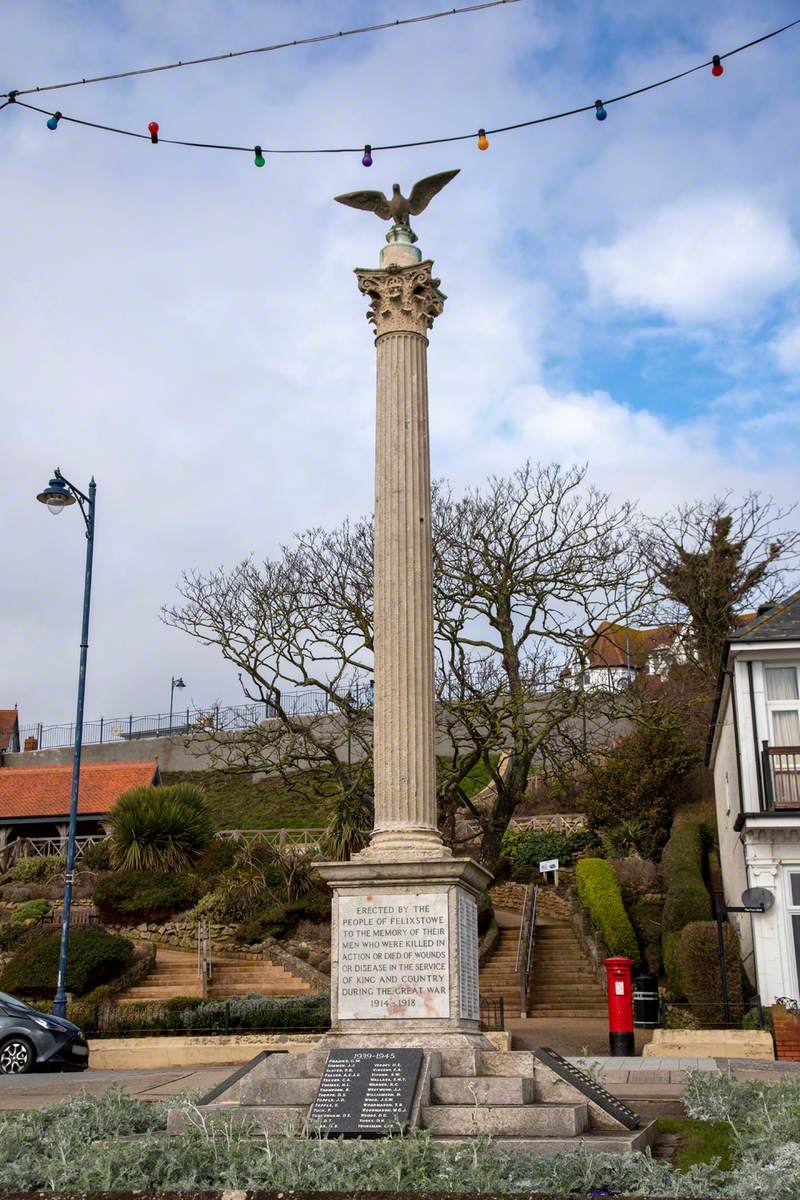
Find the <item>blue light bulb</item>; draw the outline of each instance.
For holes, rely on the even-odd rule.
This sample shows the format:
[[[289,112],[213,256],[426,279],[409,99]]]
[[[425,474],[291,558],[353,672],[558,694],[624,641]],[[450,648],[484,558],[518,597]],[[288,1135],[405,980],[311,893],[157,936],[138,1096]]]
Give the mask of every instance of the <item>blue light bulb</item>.
[[[607,117],[607,113],[601,100],[595,100],[596,118],[599,121],[604,121]]]
[[[61,112],[57,111],[46,121],[47,127],[51,130],[55,130],[62,116]]]

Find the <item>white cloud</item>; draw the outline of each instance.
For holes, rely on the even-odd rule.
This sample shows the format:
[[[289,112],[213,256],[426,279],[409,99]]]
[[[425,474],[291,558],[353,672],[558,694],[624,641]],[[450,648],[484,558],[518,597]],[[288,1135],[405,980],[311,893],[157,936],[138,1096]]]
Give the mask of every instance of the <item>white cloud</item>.
[[[667,205],[606,245],[588,244],[581,257],[595,301],[610,299],[621,306],[647,310],[678,322],[712,323],[750,313],[800,276],[800,255],[787,221],[750,200],[734,195],[719,197],[706,195],[688,197]]]
[[[780,369],[788,374],[800,374],[800,323],[785,326],[771,345]]]

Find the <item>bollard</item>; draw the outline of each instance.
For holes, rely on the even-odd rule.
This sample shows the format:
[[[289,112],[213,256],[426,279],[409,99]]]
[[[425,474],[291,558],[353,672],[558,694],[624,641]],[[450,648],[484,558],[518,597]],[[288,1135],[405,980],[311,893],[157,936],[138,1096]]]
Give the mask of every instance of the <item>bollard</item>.
[[[612,1056],[631,1056],[635,1055],[631,978],[632,959],[622,956],[606,958],[603,962],[607,972],[607,980],[609,1023],[609,1038],[610,1052]]]

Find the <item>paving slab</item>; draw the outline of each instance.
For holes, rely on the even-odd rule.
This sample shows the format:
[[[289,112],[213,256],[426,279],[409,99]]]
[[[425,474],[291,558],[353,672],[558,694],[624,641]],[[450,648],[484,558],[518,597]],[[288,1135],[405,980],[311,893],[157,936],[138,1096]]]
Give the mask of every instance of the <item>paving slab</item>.
[[[130,1095],[145,1101],[157,1101],[184,1092],[205,1092],[230,1075],[230,1067],[213,1067],[190,1070],[145,1070],[89,1071],[76,1073],[37,1073],[24,1075],[0,1076],[0,1110],[25,1110],[42,1108],[73,1096],[85,1094],[100,1097],[113,1087],[120,1088]]]

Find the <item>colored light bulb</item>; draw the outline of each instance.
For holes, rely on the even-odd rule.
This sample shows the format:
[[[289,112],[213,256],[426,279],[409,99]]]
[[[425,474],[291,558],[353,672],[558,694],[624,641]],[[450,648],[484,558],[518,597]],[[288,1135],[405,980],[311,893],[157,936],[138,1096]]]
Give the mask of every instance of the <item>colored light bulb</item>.
[[[153,121],[149,123],[148,128],[152,143],[155,145],[158,141],[159,126],[157,122]]]
[[[256,167],[263,167],[265,164],[265,158],[263,154],[261,146],[256,145],[254,149],[255,156],[254,163]]]
[[[721,62],[719,54],[714,54],[712,60],[712,76],[718,77],[722,75],[724,71],[724,68]]]
[[[366,144],[364,150],[364,154],[362,158],[362,165],[365,167],[371,167],[373,164],[373,160],[371,152],[372,148],[370,144]]]
[[[595,100],[596,118],[599,121],[604,121],[607,117],[607,113],[601,100]]]
[[[48,119],[46,123],[48,128],[55,131],[62,116],[61,112],[57,111]]]
[[[478,135],[477,144],[478,150],[484,151],[489,148],[489,142],[484,129],[480,129]]]

